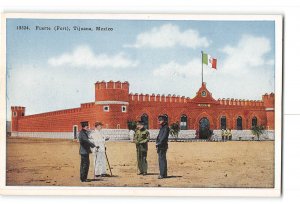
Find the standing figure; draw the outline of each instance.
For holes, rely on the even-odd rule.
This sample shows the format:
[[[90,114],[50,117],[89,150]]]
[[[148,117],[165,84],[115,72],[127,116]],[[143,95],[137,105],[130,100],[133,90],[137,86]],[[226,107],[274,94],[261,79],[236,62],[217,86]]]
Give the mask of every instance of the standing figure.
[[[147,163],[147,159],[148,143],[150,139],[150,135],[148,130],[144,128],[144,123],[143,121],[139,121],[137,124],[137,129],[134,135],[134,141],[136,145],[137,157],[137,164],[139,172],[138,174],[140,175],[141,174],[146,175],[147,173],[148,164]]]
[[[222,129],[222,135],[221,133],[222,137],[222,140],[224,143],[226,135],[226,130]]]
[[[226,131],[228,136],[228,139],[231,140],[232,140],[232,136],[231,129],[227,129]]]
[[[167,163],[166,154],[168,147],[168,143],[169,131],[170,131],[168,126],[167,117],[164,115],[160,115],[158,119],[158,124],[159,122],[160,128],[159,133],[156,140],[156,147],[158,155],[159,164],[159,168],[160,174],[158,178],[159,179],[167,178]]]
[[[80,148],[79,152],[81,156],[80,171],[80,178],[81,182],[87,182],[87,178],[89,169],[90,162],[89,157],[90,152],[91,154],[91,149],[89,148],[94,148],[95,146],[98,150],[99,147],[92,143],[89,139],[89,134],[88,129],[89,131],[89,126],[88,122],[81,122],[82,130],[80,131],[78,139],[79,139],[80,144]]]
[[[105,142],[110,138],[106,138],[103,134],[101,130],[103,125],[101,122],[96,122],[95,125],[95,129],[91,134],[91,138],[94,144],[99,147],[98,149],[94,148],[93,150],[94,160],[94,173],[95,177],[106,176],[106,161],[105,150],[106,152]]]
[[[227,128],[226,127],[225,134],[225,141],[229,140],[228,139],[228,135],[229,137],[228,133],[229,133]]]

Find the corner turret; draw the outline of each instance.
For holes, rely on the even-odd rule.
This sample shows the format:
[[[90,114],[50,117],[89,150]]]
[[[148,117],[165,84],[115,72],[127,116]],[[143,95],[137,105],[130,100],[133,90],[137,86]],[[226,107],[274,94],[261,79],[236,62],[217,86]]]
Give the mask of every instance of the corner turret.
[[[25,107],[17,106],[12,106],[11,109],[11,132],[15,132],[18,131],[18,121],[21,117],[25,116]]]

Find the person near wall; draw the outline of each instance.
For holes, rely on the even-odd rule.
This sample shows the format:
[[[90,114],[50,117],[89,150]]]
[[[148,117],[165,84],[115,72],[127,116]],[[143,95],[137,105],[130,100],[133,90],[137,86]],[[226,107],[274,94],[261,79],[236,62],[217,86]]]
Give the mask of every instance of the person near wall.
[[[226,130],[222,129],[221,132],[222,140],[224,143],[225,140]]]
[[[147,167],[148,169],[147,159],[148,143],[150,139],[150,135],[149,131],[143,126],[145,125],[143,121],[138,121],[137,125],[137,129],[134,135],[134,141],[136,145],[137,159],[137,166],[139,173],[137,174],[142,175],[147,175]]]
[[[228,129],[226,130],[227,134],[229,140],[232,140],[232,134],[231,129]]]
[[[164,115],[160,115],[158,119],[158,124],[160,125],[160,129],[156,140],[156,147],[158,155],[159,167],[160,174],[158,178],[159,179],[167,178],[167,160],[166,155],[168,147],[168,142],[169,132],[170,130],[168,126],[167,117]]]
[[[99,148],[94,148],[92,149],[94,158],[94,175],[95,177],[106,176],[106,159],[105,150],[106,152],[105,142],[110,139],[104,135],[102,131],[102,126],[104,125],[100,122],[96,122],[95,124],[95,128],[91,133],[90,137],[92,142],[97,146],[99,146]]]
[[[80,172],[80,178],[81,182],[88,182],[87,178],[88,176],[89,166],[90,164],[89,155],[91,152],[91,148],[97,147],[96,148],[98,149],[99,147],[92,143],[89,139],[89,126],[88,122],[81,122],[82,129],[81,130],[78,137],[80,144],[79,154],[81,155]]]

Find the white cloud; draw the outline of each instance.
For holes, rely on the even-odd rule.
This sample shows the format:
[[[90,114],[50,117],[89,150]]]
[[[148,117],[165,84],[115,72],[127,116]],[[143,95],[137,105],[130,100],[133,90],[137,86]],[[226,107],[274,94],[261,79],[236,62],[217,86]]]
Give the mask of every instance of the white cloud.
[[[274,60],[266,58],[266,54],[270,52],[271,50],[270,40],[264,37],[259,37],[247,35],[244,35],[237,44],[236,46],[228,45],[224,47],[221,51],[227,55],[222,63],[221,70],[227,73],[234,73],[239,72],[246,73],[255,69],[259,69],[265,67],[266,65],[270,65],[274,64]]]
[[[53,66],[69,66],[73,67],[96,68],[105,68],[109,67],[114,68],[126,68],[135,67],[138,65],[138,61],[135,61],[128,58],[122,53],[120,53],[116,55],[111,56],[104,54],[96,54],[92,51],[90,47],[85,45],[84,45],[76,47],[71,53],[66,53],[62,54],[59,56],[53,57],[48,60],[48,63]]]
[[[124,47],[133,47],[137,48],[144,47],[158,48],[173,47],[177,45],[179,45],[185,47],[194,48],[201,47],[205,48],[209,46],[211,42],[205,37],[203,37],[199,36],[198,32],[194,30],[190,29],[183,31],[178,28],[180,27],[170,24],[166,24],[159,27],[155,27],[153,28],[149,31],[142,33],[140,33],[137,37],[135,44],[131,45],[124,45]]]
[[[247,36],[243,36],[237,43],[236,45],[228,45],[221,49],[225,55],[219,56],[217,64],[217,70],[207,68],[204,64],[204,82],[207,82],[207,86],[215,98],[226,98],[249,99],[258,100],[256,99],[261,99],[262,94],[269,92],[274,92],[274,59],[271,57],[267,58],[266,56],[270,54],[271,48],[269,39],[263,37]],[[156,81],[167,81],[171,84],[172,89],[177,91],[177,93],[191,97],[194,97],[201,84],[201,59],[196,58],[189,61],[184,64],[180,64],[174,61],[161,65],[153,71],[153,75],[158,78]]]
[[[92,101],[94,96],[93,88],[95,80],[87,77],[82,77],[86,75],[69,72],[63,72],[58,69],[54,71],[50,66],[43,67],[39,67],[27,64],[13,66],[15,68],[7,70],[9,75],[7,84],[8,88],[8,116],[10,113],[10,106],[26,106],[26,115],[75,107],[79,107],[81,103]],[[83,78],[89,79],[86,81],[81,79]]]
[[[175,79],[179,77],[185,78],[190,77],[197,77],[201,76],[202,69],[201,64],[201,59],[199,59],[195,58],[185,64],[180,64],[173,61],[170,62],[162,65],[158,68],[153,70],[153,75],[155,76],[170,77],[171,79]],[[211,74],[215,72],[215,70],[210,68],[207,68],[206,65],[203,65],[205,70],[205,74]]]

